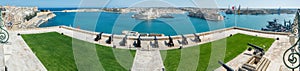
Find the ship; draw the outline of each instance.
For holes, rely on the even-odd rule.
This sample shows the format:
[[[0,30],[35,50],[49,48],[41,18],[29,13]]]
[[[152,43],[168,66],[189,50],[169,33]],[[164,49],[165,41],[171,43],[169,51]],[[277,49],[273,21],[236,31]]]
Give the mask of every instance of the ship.
[[[292,26],[291,21],[285,21],[284,19],[284,25],[278,23],[277,20],[279,19],[275,19],[272,21],[268,21],[268,24],[265,28],[261,28],[261,30],[266,31],[281,32],[290,32],[291,30],[291,24]]]

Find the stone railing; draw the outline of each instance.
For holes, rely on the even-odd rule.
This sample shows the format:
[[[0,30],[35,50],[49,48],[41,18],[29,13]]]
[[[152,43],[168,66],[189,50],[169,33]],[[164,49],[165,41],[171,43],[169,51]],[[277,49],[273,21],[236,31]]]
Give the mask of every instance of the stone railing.
[[[288,35],[291,33],[281,32],[274,32],[266,31],[254,30],[245,28],[235,27],[229,27],[231,28],[227,28],[216,30],[205,32],[199,33],[195,33],[196,35],[201,36],[211,35],[211,34],[223,32],[233,30],[239,30],[251,32],[266,34],[282,35]],[[88,34],[95,35],[100,34],[97,32],[95,32],[83,30],[76,28],[74,28],[66,26],[60,26],[58,27],[70,30],[79,32]],[[167,40],[170,38],[167,36],[161,36],[156,38],[159,40]],[[115,34],[113,37],[119,39],[121,39],[126,36],[124,35]],[[141,37],[141,40],[152,40],[155,38],[153,37]],[[128,38],[127,36],[128,40],[134,40],[138,38],[138,36],[128,36]],[[180,39],[182,38],[181,35],[177,35],[173,36],[170,36],[174,39]],[[184,36],[188,38],[196,37],[193,35],[195,34],[185,34]],[[110,37],[112,34],[103,33],[102,36],[103,37]]]

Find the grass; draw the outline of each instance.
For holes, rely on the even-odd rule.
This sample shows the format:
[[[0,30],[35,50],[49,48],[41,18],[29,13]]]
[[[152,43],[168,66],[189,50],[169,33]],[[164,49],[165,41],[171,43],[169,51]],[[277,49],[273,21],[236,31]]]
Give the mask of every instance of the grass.
[[[270,38],[265,38],[253,36],[251,36],[243,34],[237,34],[230,37],[229,37],[219,40],[207,43],[192,47],[181,49],[182,50],[177,49],[173,50],[161,51],[162,58],[164,59],[164,65],[167,71],[186,70],[195,69],[198,71],[211,71],[219,67],[221,66],[216,62],[220,59],[221,59],[221,61],[227,62],[231,60],[243,52],[249,47],[247,44],[248,42],[264,48],[266,51],[270,47],[275,40]],[[195,60],[199,62],[189,63],[188,63],[189,60]],[[197,65],[192,65],[195,64]]]
[[[65,36],[55,32],[48,32],[50,33],[32,34],[26,34],[22,35],[22,36],[26,43],[27,43],[34,53],[48,70],[51,71],[75,71],[80,70],[87,71],[96,70],[117,71],[127,71],[131,68],[133,61],[133,57],[127,57],[130,56],[135,55],[135,51],[120,49],[116,49],[109,47],[99,45],[90,43],[81,40],[70,38],[72,37]]]

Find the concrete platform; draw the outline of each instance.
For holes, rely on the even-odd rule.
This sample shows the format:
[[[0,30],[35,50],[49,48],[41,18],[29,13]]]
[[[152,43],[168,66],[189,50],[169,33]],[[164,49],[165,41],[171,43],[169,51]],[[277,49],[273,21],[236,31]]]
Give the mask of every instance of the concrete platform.
[[[94,41],[94,39],[98,33],[97,32],[93,32],[72,28],[66,26],[60,27],[57,26],[55,27],[39,28],[23,30],[19,30],[9,31],[10,35],[10,39],[8,44],[4,44],[5,55],[6,65],[10,70],[16,71],[23,70],[27,70],[31,71],[34,70],[45,71],[46,69],[24,41],[21,36],[17,36],[17,33],[24,34],[32,34],[50,32],[54,32],[63,33],[68,36],[85,41],[106,46],[111,46],[109,47],[115,46],[121,49],[130,49],[137,50],[136,56],[134,62],[132,69],[134,71],[141,71],[139,70],[147,71],[160,70],[164,68],[162,62],[163,64],[159,50],[179,49],[180,44],[176,41],[181,39],[180,35],[176,36],[172,36],[175,47],[168,47],[163,43],[169,40],[167,36],[162,37],[158,37],[159,48],[152,48],[150,44],[154,40],[142,40],[142,48],[135,48],[132,44],[138,36],[129,36],[127,42],[126,46],[121,46],[118,44],[122,39],[123,35],[115,35],[112,44],[106,44],[105,42],[111,34],[103,34],[101,41]],[[287,33],[282,33],[264,32],[239,28],[228,28],[207,32],[197,34],[203,41],[199,43],[191,41],[194,39],[193,34],[189,34],[185,35],[187,37],[189,44],[183,46],[184,48],[194,46],[221,39],[239,33],[245,34],[262,37],[273,38],[280,38],[280,40],[276,40],[269,49],[266,53],[265,57],[271,60],[271,64],[267,70],[277,70],[284,67],[282,61],[282,55],[285,50],[291,46],[288,43],[289,38]],[[241,54],[235,58],[227,63],[230,66],[235,69],[236,69],[240,66],[246,61],[248,57],[243,54]],[[154,39],[154,37],[141,37],[144,39]],[[221,68],[215,69],[218,71],[224,71],[224,68],[220,67]]]
[[[133,65],[131,71],[162,71],[162,68],[164,68],[162,59],[160,53],[160,51],[158,50],[144,50],[138,49],[135,57]]]

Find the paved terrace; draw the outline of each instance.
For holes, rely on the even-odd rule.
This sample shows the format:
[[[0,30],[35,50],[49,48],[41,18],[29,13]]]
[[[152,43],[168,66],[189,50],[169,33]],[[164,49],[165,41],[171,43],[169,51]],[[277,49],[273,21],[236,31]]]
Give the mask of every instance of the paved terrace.
[[[68,36],[89,42],[111,47],[116,46],[116,48],[138,50],[134,61],[133,70],[161,70],[163,66],[161,57],[156,55],[160,54],[158,50],[178,49],[180,45],[176,40],[181,40],[181,36],[172,36],[175,47],[167,47],[164,42],[167,41],[168,43],[168,36],[158,37],[157,36],[159,44],[159,48],[154,48],[150,46],[150,42],[153,42],[154,37],[141,37],[142,41],[142,48],[134,48],[132,44],[138,36],[128,36],[128,38],[126,46],[120,46],[119,43],[125,35],[114,35],[112,44],[106,44],[105,42],[111,34],[102,34],[102,39],[97,42],[93,41],[96,36],[97,32],[92,32],[73,28],[65,26],[57,27],[38,28],[34,29],[21,30],[9,31],[11,39],[7,42],[10,42],[4,45],[6,65],[9,69],[13,71],[26,70],[38,70],[45,71],[46,69],[34,54],[22,38],[21,36],[17,36],[17,33],[24,34],[32,34],[50,32],[56,32],[63,33]],[[256,36],[272,38],[280,38],[280,40],[276,40],[272,45],[266,54],[265,57],[271,60],[271,63],[268,70],[279,70],[283,65],[282,59],[282,55],[285,50],[290,47],[288,33],[278,33],[272,32],[258,31],[241,28],[231,27],[233,28],[228,28],[197,34],[203,42],[197,43],[191,40],[195,39],[193,34],[183,35],[188,38],[189,44],[182,47],[187,47],[194,46],[205,43],[225,38],[229,36],[234,34],[241,33]],[[249,56],[241,54],[226,64],[235,69],[239,67],[248,60]],[[148,57],[152,61],[157,61],[152,64],[147,60],[142,61],[139,59],[147,59]],[[224,71],[224,68],[221,67],[216,70],[219,71]],[[147,64],[152,65],[155,64],[158,66],[149,67]],[[138,66],[135,64],[144,64],[144,66]],[[145,57],[139,57],[143,55]],[[145,62],[149,62],[147,63],[145,65]]]

